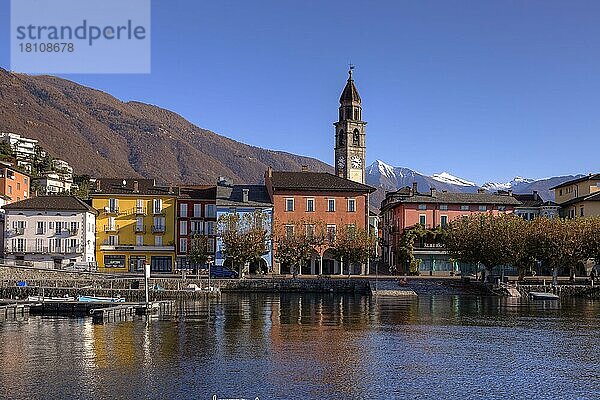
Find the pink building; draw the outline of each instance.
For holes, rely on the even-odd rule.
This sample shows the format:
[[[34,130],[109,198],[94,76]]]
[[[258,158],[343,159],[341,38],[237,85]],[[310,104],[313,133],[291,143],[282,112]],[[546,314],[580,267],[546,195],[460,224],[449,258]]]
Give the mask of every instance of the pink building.
[[[396,257],[395,248],[404,231],[419,224],[429,229],[443,227],[455,219],[460,217],[478,213],[489,213],[496,215],[503,213],[512,213],[521,203],[509,193],[503,193],[493,194],[482,191],[475,193],[459,193],[439,192],[432,188],[428,194],[418,193],[416,183],[411,187],[406,187],[394,192],[387,193],[381,207],[382,255],[382,262],[393,267],[399,272],[408,272],[407,267]],[[439,243],[429,243],[422,241],[415,244],[414,256],[422,261],[420,268],[421,272],[445,274],[455,270],[456,266],[449,262],[449,257]]]

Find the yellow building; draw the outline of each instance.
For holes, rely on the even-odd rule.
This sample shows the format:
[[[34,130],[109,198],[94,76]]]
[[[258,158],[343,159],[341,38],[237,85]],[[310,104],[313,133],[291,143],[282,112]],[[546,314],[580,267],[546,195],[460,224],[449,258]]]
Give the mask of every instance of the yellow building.
[[[555,201],[561,208],[561,216],[570,218],[596,216],[600,216],[600,174],[591,174],[580,178],[566,182],[552,188],[555,193]]]
[[[100,272],[142,272],[144,264],[150,264],[152,272],[172,272],[174,267],[175,251],[175,221],[177,188],[156,186],[153,179],[97,179],[94,183],[90,194],[92,205],[99,213],[96,222],[96,258]]]

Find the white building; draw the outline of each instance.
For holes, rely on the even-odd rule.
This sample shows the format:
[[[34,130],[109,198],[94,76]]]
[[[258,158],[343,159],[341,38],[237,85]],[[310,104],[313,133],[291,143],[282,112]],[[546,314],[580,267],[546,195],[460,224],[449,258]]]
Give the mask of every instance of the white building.
[[[32,179],[38,184],[39,190],[38,195],[48,195],[57,194],[65,192],[70,192],[72,188],[73,184],[72,180],[67,180],[62,176],[56,173],[52,172],[48,173],[41,177]]]
[[[73,196],[44,196],[32,198],[4,206],[5,214],[5,258],[16,261],[29,262],[35,266],[61,268],[70,265],[81,267],[90,267],[95,266],[95,223],[97,211],[81,200]]]
[[[15,153],[17,160],[17,165],[24,168],[30,172],[32,166],[32,162],[35,156],[38,140],[26,138],[18,134],[12,133],[0,132],[0,140],[9,143]]]

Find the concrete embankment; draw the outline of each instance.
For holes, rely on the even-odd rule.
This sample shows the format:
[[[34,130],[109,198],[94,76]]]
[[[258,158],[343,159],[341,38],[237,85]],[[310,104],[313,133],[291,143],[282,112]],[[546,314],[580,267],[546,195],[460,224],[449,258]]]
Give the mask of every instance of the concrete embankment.
[[[119,277],[114,275],[94,274],[87,273],[0,266],[0,298],[25,298],[29,296],[49,296],[56,297],[81,295],[114,297],[119,296],[124,297],[129,301],[143,301],[145,296],[145,280],[141,277]],[[366,294],[370,293],[369,281],[365,279],[352,279],[304,278],[300,279],[280,278],[263,278],[261,279],[233,279],[211,280],[210,285],[218,288],[224,292],[298,292],[333,293],[355,293]],[[158,276],[150,278],[149,283],[150,300],[159,300],[196,298],[206,296],[206,292],[188,290],[188,286],[208,287],[208,279],[184,279]],[[25,282],[27,286],[18,286],[17,282]]]

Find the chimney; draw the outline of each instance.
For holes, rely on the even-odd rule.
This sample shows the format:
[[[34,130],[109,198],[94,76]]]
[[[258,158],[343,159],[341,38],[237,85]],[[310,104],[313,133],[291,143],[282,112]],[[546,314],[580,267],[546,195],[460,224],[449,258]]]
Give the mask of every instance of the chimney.
[[[482,188],[478,188],[477,193],[482,194],[486,193],[486,190]]]
[[[308,172],[308,169],[309,171],[308,165],[302,165],[301,170],[303,172]]]
[[[430,190],[430,192],[432,197],[436,197],[437,191],[435,187],[431,187]]]
[[[513,194],[513,193],[512,189],[510,189],[507,191],[508,195],[508,196],[512,196]]]
[[[100,179],[97,179],[96,182],[96,191],[99,192],[101,191],[101,183]]]
[[[417,195],[418,193],[418,186],[417,182],[413,182],[412,185],[412,195]]]
[[[537,200],[535,201],[539,200],[539,195],[537,190],[534,190],[533,193],[534,200]]]
[[[267,176],[270,178],[272,178],[272,173],[273,171],[271,166],[268,166],[267,171]]]
[[[137,181],[133,181],[133,191],[137,193],[138,191],[139,193],[139,182]]]
[[[248,202],[249,194],[249,189],[245,188],[246,189],[242,189],[242,202],[246,203]]]

